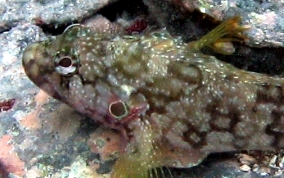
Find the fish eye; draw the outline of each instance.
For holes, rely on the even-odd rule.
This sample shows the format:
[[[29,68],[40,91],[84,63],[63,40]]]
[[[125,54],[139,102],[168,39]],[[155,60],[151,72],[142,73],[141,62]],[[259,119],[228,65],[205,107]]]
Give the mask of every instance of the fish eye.
[[[109,108],[109,113],[115,118],[119,120],[120,120],[128,115],[128,110],[126,105],[125,102],[124,102],[120,100],[118,101],[117,101],[110,103]]]
[[[76,73],[78,66],[78,62],[77,58],[76,58],[69,56],[61,56],[61,57],[57,55],[58,56],[55,56],[54,62],[55,70],[61,75],[71,75],[75,73]]]

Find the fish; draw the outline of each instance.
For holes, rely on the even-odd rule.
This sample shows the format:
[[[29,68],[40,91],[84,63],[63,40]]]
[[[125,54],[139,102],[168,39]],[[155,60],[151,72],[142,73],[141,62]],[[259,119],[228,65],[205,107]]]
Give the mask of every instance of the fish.
[[[108,128],[116,130],[121,136],[123,148],[112,170],[111,178],[130,178],[165,177],[166,172],[160,167],[191,167],[197,165],[210,153],[223,152],[239,150],[272,150],[284,148],[284,79],[263,74],[246,71],[235,67],[214,57],[202,53],[201,49],[208,47],[229,57],[235,51],[230,42],[243,40],[245,36],[243,32],[248,29],[240,25],[241,18],[237,16],[225,21],[197,41],[185,43],[181,38],[171,36],[166,29],[162,29],[143,34],[128,35],[97,32],[80,24],[71,25],[60,35],[53,39],[28,45],[23,54],[22,63],[27,75],[34,84],[54,98],[70,106],[79,112],[93,119]]]

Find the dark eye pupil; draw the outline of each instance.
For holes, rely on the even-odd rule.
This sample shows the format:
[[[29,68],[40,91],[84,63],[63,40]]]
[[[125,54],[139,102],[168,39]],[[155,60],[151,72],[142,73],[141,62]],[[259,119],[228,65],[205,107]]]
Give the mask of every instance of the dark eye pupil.
[[[128,112],[127,108],[124,102],[120,101],[118,101],[111,103],[109,106],[109,111],[111,115],[118,119],[122,119],[123,117],[127,116]]]
[[[61,58],[61,60],[59,61],[59,65],[63,67],[70,67],[72,64],[72,59],[69,57],[65,57]]]

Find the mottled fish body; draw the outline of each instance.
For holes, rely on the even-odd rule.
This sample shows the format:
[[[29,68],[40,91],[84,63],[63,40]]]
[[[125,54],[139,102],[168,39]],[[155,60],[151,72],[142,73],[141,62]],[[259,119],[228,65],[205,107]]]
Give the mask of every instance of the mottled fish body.
[[[284,79],[246,71],[238,69],[211,56],[205,55],[198,51],[207,41],[207,37],[192,44],[185,43],[179,38],[174,38],[166,30],[160,30],[141,36],[117,36],[110,34],[97,33],[81,25],[73,25],[54,40],[32,44],[25,50],[23,57],[23,65],[28,76],[34,83],[53,97],[67,104],[82,113],[105,125],[121,132],[125,142],[125,149],[114,168],[113,177],[149,177],[148,169],[163,166],[189,167],[198,164],[208,153],[238,150],[248,150],[263,149],[267,150],[283,148],[284,144]],[[245,29],[234,24],[237,34]],[[126,168],[121,165],[127,162],[133,165]]]

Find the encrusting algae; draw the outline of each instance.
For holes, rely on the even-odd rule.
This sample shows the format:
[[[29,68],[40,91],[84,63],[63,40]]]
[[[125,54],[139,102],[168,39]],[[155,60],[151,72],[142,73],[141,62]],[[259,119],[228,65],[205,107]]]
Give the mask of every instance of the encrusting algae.
[[[26,49],[23,56],[23,65],[27,75],[33,82],[51,96],[67,104],[82,113],[101,123],[105,126],[117,130],[122,137],[121,143],[125,143],[124,148],[113,168],[112,178],[124,178],[165,177],[165,173],[161,166],[189,167],[199,164],[209,153],[238,150],[267,149],[284,148],[283,118],[284,114],[284,79],[271,77],[266,75],[244,71],[236,68],[211,56],[202,54],[199,50],[205,47],[212,47],[215,51],[225,54],[230,54],[234,51],[232,47],[226,48],[231,41],[242,41],[244,37],[242,32],[247,29],[239,25],[240,17],[234,17],[221,24],[198,41],[186,44],[179,38],[174,38],[165,30],[155,31],[145,35],[137,36],[118,35],[106,33],[98,33],[81,25],[71,25],[64,33],[53,40],[31,44]]]

